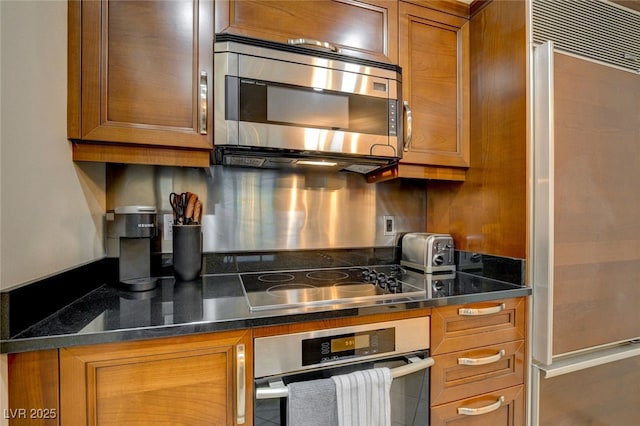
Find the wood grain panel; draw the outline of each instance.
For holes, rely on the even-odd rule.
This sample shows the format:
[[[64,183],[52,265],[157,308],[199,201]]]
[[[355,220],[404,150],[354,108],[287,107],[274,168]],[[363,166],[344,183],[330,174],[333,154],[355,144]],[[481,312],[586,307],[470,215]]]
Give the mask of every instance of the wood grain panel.
[[[222,352],[203,354],[190,353],[187,357],[180,355],[174,358],[166,356],[156,359],[140,357],[97,363],[91,363],[88,367],[88,399],[95,402],[95,412],[88,414],[100,425],[122,425],[135,420],[136,424],[145,424],[152,425],[170,420],[174,424],[220,424],[232,424],[233,392],[229,392],[233,387],[233,376],[227,366],[232,354],[232,346]]]
[[[409,103],[412,115],[412,137],[409,149],[403,153],[402,164],[465,167],[469,166],[469,45],[468,20],[400,1],[400,22],[399,26],[400,54],[400,64],[403,69],[403,100]]]
[[[518,386],[489,393],[476,397],[450,403],[435,407],[431,409],[431,426],[453,425],[458,426],[516,426],[525,425],[525,397],[524,386]],[[496,403],[500,397],[504,397],[504,401],[497,410],[481,415],[462,415],[457,412],[458,408],[465,407],[478,409]]]
[[[640,125],[640,76],[562,54],[554,54],[555,78],[554,223],[554,273],[553,356],[640,336],[640,289],[637,284],[640,280],[640,234],[638,186],[640,182],[640,145],[638,141]]]
[[[81,53],[82,37],[81,25],[77,25],[81,20],[81,0],[68,0],[68,12],[67,47],[68,51],[67,58],[67,137],[70,139],[79,139],[81,136],[81,89],[82,85],[81,62]]]
[[[31,425],[42,425],[51,426],[60,424],[58,392],[58,350],[53,350],[38,351],[12,354],[8,354],[8,373],[9,409],[3,413],[3,418],[8,419],[11,426]]]
[[[102,122],[133,124],[191,129],[194,122],[193,93],[197,89],[192,85],[197,80],[193,74],[193,58],[198,56],[196,50],[197,28],[193,18],[193,5],[191,1],[164,1],[146,2],[126,1],[109,4],[103,19],[106,26],[101,48],[105,83],[102,87]],[[171,38],[165,35],[164,28],[172,28]],[[137,17],[135,26],[131,20],[133,16]]]
[[[174,148],[146,146],[119,144],[93,144],[78,142],[74,142],[72,146],[74,161],[107,162],[130,164],[141,164],[196,167],[208,167],[210,164],[210,151],[206,150],[189,150]]]
[[[640,416],[640,356],[619,361],[548,379],[540,379],[539,425],[544,426],[569,425],[636,425]]]
[[[364,1],[352,0],[272,1],[262,1],[232,0],[216,2],[216,33],[227,32],[286,43],[290,39],[307,38],[331,43],[342,49],[344,54],[395,63],[398,61],[397,44],[397,1],[385,0],[370,0]]]
[[[612,3],[615,3],[633,10],[640,12],[640,1],[638,0],[611,0]]]
[[[437,405],[475,396],[486,392],[522,384],[524,384],[525,345],[523,340],[483,347],[478,349],[455,352],[444,355],[438,355],[434,357],[435,363],[431,370],[431,405]],[[484,365],[458,365],[458,358],[476,359],[494,356],[505,350],[504,356],[498,360]]]
[[[102,1],[69,2],[69,42],[68,134],[71,139],[96,141],[100,143],[113,142],[212,150],[212,113],[207,116],[208,134],[201,134],[199,123],[201,104],[199,98],[200,72],[207,72],[209,93],[206,110],[213,111],[212,83],[213,73],[213,0],[149,1]]]
[[[493,1],[480,10],[470,21],[471,59],[471,139],[470,164],[464,184],[429,181],[427,193],[427,231],[432,232],[452,233],[457,249],[520,258],[526,258],[527,240],[527,122],[526,93],[527,71],[526,61],[527,49],[525,25],[526,19],[526,2]]]
[[[614,262],[558,267],[554,269],[553,322],[553,357],[587,348],[640,337],[640,279],[640,260],[628,262]]]
[[[234,425],[236,421],[236,344],[244,343],[247,361],[253,358],[250,335],[249,331],[232,331],[210,334],[67,348],[61,349],[61,367],[60,371],[62,420],[65,425],[124,424],[176,424],[203,425],[207,424]],[[253,373],[252,362],[246,364],[246,406],[247,424],[252,425],[252,379]]]
[[[398,164],[398,173],[401,177],[419,179],[431,179],[453,181],[464,181],[466,178],[466,169],[460,168],[441,167],[406,164]]]
[[[431,317],[431,355],[437,355],[455,351],[470,349],[510,341],[524,339],[526,327],[525,321],[526,315],[526,298],[517,298],[481,303],[475,303],[434,308]],[[457,311],[461,308],[471,308],[475,309],[495,307],[504,303],[506,308],[495,314],[476,316],[463,316]]]
[[[420,6],[430,8],[458,16],[468,18],[470,13],[470,5],[464,1],[452,0],[402,0],[408,3],[412,3]]]

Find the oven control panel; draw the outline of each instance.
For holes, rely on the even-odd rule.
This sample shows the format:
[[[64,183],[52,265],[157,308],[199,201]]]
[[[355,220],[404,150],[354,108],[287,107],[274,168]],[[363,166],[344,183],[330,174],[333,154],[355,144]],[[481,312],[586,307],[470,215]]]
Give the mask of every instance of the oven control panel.
[[[329,336],[306,339],[301,341],[302,349],[302,364],[306,366],[348,358],[386,353],[392,353],[395,349],[395,328],[391,327],[382,329],[352,333],[348,333],[335,336]]]
[[[254,378],[261,378],[282,375],[325,367],[422,351],[429,349],[429,317],[418,317],[351,326],[255,338],[254,343]]]

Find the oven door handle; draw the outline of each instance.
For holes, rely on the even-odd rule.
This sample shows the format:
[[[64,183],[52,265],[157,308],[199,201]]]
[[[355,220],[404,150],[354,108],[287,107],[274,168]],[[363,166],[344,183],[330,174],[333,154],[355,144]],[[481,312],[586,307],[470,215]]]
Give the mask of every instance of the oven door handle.
[[[408,357],[408,364],[390,369],[393,379],[411,374],[430,367],[430,366],[434,365],[434,358],[428,357],[423,359],[418,357]],[[255,399],[262,399],[283,398],[288,396],[288,389],[282,380],[279,380],[274,382],[270,382],[268,387],[255,388]]]
[[[423,359],[418,357],[410,357],[408,359],[409,363],[403,366],[401,366],[391,369],[391,373],[393,378],[397,378],[411,374],[430,367],[434,365],[434,358],[428,357]]]

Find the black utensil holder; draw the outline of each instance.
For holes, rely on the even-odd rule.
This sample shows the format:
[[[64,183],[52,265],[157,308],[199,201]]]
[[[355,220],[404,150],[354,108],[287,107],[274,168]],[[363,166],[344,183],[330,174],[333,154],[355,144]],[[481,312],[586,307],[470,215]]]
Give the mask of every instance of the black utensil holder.
[[[175,278],[179,281],[192,281],[200,276],[202,267],[202,238],[201,225],[174,225],[172,229],[173,233],[173,265]]]

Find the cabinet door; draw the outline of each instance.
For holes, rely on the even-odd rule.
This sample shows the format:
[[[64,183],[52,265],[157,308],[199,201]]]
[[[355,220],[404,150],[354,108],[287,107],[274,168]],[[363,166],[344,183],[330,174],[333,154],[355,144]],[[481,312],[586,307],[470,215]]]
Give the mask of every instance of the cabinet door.
[[[459,167],[469,167],[469,36],[467,19],[447,14],[412,4],[400,2],[399,9],[399,63],[403,70],[403,100],[407,102],[411,113],[411,139],[408,150],[404,152],[401,164],[408,170],[410,165]],[[400,167],[401,176],[404,168]]]
[[[87,160],[93,145],[95,153],[126,156],[126,150],[135,146],[147,149],[139,152],[139,162],[153,163],[152,159],[145,159],[143,155],[163,157],[158,147],[188,148],[199,153],[198,159],[207,159],[212,146],[212,112],[213,24],[213,0],[105,1],[70,1],[69,6],[69,98],[68,137],[75,141],[93,141],[94,145],[74,144],[74,160]],[[176,152],[177,156],[188,154]]]
[[[3,419],[9,419],[10,426],[57,426],[61,424],[59,420],[59,400],[58,396],[59,382],[58,371],[59,367],[58,360],[58,349],[9,354],[7,355],[8,365],[8,409],[3,409]]]
[[[348,55],[394,63],[397,63],[397,1],[387,0],[342,0],[276,1],[218,0],[216,4],[216,32],[226,32],[286,43],[290,40],[307,39],[330,43]]]
[[[473,426],[516,426],[525,424],[525,397],[524,386],[520,385],[475,397],[438,406],[431,409],[431,426],[456,425]]]
[[[60,386],[61,424],[70,425],[174,424],[197,425],[220,425],[251,424],[252,414],[251,398],[245,397],[252,394],[252,363],[243,361],[252,359],[250,333],[245,331],[234,331],[215,334],[68,348],[60,349]]]

